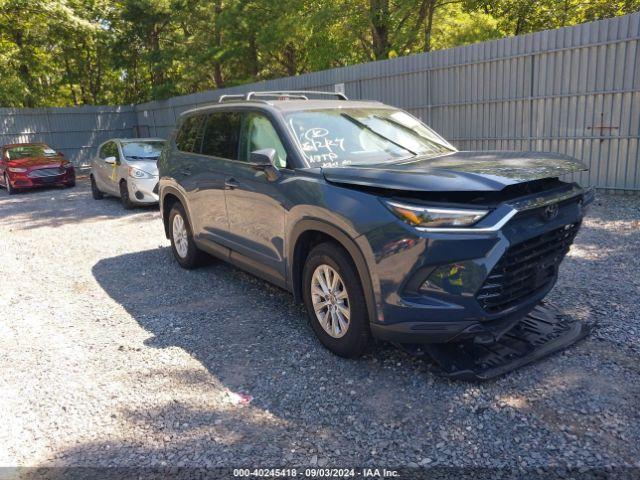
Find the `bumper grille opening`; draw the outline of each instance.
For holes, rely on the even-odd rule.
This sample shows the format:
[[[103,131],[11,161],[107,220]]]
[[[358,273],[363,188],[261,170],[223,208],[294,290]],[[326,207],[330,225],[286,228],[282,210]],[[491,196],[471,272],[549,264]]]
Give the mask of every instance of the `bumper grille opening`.
[[[564,257],[568,251],[579,229],[579,223],[574,223],[511,246],[505,253],[486,279],[483,285],[477,293],[476,298],[484,310],[493,314],[498,313],[522,302],[549,286],[556,276],[558,267]]]
[[[56,168],[45,168],[33,170],[28,173],[29,178],[43,178],[62,175],[65,171],[63,169],[55,167]]]

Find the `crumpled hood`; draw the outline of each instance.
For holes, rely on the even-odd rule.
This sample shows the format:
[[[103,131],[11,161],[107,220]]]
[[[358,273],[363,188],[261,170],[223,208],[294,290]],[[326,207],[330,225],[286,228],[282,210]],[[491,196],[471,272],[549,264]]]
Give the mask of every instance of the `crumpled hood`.
[[[542,152],[469,151],[462,151],[436,157],[412,159],[404,163],[322,168],[322,172],[327,181],[331,182],[410,191],[499,191],[510,185],[546,178],[552,178],[588,169],[585,165],[572,157],[563,154]]]

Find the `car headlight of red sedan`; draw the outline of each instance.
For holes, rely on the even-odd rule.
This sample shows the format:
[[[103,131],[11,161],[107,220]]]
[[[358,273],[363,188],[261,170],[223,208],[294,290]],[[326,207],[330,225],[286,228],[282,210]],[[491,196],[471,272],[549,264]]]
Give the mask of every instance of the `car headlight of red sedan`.
[[[8,171],[14,173],[23,173],[27,172],[27,168],[19,167],[8,167]]]

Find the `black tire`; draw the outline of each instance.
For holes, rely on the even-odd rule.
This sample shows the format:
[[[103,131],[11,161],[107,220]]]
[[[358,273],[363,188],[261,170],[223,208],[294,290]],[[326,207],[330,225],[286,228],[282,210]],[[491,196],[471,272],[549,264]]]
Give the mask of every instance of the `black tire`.
[[[337,355],[348,358],[355,358],[360,356],[370,347],[371,339],[368,317],[364,293],[358,273],[348,253],[340,246],[334,243],[322,243],[314,248],[307,257],[303,270],[302,289],[303,297],[312,329],[322,344],[328,349]],[[328,265],[339,274],[348,296],[348,303],[350,311],[348,328],[341,338],[334,338],[325,331],[316,315],[312,299],[312,283],[314,272],[322,265]]]
[[[100,200],[104,198],[104,196],[103,192],[101,192],[97,186],[95,179],[93,175],[91,175],[90,178],[91,190],[93,199],[98,200]]]
[[[198,249],[193,238],[192,230],[184,208],[181,203],[175,203],[169,214],[168,221],[168,228],[171,245],[174,256],[180,266],[186,269],[193,269],[202,266],[205,262],[206,258],[206,254]],[[174,230],[174,221],[176,216],[180,216],[183,222],[186,233],[185,237],[187,246],[185,255],[180,254],[177,244],[179,235]]]
[[[129,194],[127,182],[124,180],[122,180],[119,185],[121,202],[124,209],[129,210],[133,209],[135,206],[131,200]]]
[[[12,187],[9,181],[7,174],[5,172],[4,177],[4,181],[6,190],[9,195],[13,195],[18,192],[16,190],[16,189]]]

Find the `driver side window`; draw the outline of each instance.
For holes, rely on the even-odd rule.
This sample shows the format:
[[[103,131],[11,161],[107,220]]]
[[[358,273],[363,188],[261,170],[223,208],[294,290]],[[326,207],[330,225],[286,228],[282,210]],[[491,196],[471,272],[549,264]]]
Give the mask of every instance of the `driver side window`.
[[[240,160],[245,161],[249,161],[251,152],[264,149],[271,148],[275,149],[276,155],[274,162],[276,168],[287,168],[287,154],[277,132],[268,118],[262,114],[256,113],[249,113],[246,117],[245,123],[241,140],[240,155]]]

